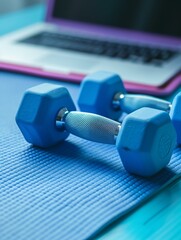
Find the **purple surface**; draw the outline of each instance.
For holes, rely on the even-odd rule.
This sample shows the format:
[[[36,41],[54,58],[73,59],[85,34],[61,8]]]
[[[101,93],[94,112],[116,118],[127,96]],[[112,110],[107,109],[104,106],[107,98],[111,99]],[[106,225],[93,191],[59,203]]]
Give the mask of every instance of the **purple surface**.
[[[46,78],[51,78],[62,81],[68,81],[76,83],[80,83],[84,77],[84,75],[82,74],[77,74],[73,73],[67,74],[62,73],[57,73],[50,71],[51,72],[46,71],[46,72],[41,69],[37,68],[32,68],[13,64],[3,63],[0,62],[0,69],[8,70],[17,72],[21,72],[32,75],[35,75]],[[162,87],[154,87],[147,85],[135,84],[126,82],[125,80],[124,85],[128,92],[142,93],[151,94],[157,96],[164,96],[168,95],[173,92],[176,88],[180,86],[181,82],[181,74],[175,77],[165,85]]]

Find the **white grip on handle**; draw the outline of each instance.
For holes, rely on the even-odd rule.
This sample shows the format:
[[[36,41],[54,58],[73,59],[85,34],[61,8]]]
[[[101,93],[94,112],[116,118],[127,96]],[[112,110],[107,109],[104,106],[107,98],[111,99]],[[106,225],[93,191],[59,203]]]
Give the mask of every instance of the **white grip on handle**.
[[[119,100],[120,107],[124,112],[129,113],[130,113],[140,108],[144,107],[148,107],[157,109],[169,112],[171,107],[171,103],[167,101],[155,98],[155,97],[148,96],[144,95],[126,94],[125,93],[124,97]]]
[[[109,144],[115,144],[116,139],[114,137],[118,135],[121,124],[117,122],[112,120],[92,113],[71,111],[71,112],[67,113],[64,119],[65,125],[64,125],[66,130],[71,133],[79,137],[92,141]]]

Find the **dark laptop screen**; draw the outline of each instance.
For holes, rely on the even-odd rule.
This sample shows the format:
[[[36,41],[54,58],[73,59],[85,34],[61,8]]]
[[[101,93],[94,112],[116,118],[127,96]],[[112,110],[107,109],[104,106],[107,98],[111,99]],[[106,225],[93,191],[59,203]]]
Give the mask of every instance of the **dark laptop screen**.
[[[53,16],[55,18],[77,21],[82,22],[109,26],[135,30],[142,31],[167,35],[177,36],[181,37],[181,0],[56,0],[54,5]]]

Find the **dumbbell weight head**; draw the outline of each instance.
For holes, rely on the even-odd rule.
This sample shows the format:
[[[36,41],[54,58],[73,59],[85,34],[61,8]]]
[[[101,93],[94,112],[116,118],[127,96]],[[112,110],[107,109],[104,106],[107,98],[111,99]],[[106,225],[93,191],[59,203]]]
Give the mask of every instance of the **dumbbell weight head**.
[[[122,112],[120,108],[118,109],[113,108],[113,104],[112,104],[114,96],[118,91],[123,93],[123,95],[126,91],[124,87],[123,83],[119,75],[111,72],[102,71],[98,71],[85,77],[81,85],[79,97],[78,102],[79,108],[80,106],[81,111],[90,112],[102,115],[106,117],[110,117],[113,119],[117,120],[120,116]]]
[[[126,116],[122,124],[121,130],[117,138],[116,145],[122,161],[125,168],[128,172],[143,176],[151,176],[158,172],[169,163],[172,153],[174,147],[176,143],[176,135],[175,130],[172,124],[169,116],[166,112],[150,108],[142,108]]]
[[[31,88],[26,91],[23,98],[16,116],[16,121],[26,140],[36,146],[43,147],[48,147],[57,143],[67,138],[69,134],[67,131],[61,131],[57,129],[56,124],[56,120],[59,110],[66,107],[70,112],[76,109],[72,99],[67,89],[59,85],[45,83]]]
[[[181,92],[179,93],[175,96],[173,100],[172,105],[170,112],[170,116],[173,124],[177,133],[177,142],[180,146],[181,144]]]

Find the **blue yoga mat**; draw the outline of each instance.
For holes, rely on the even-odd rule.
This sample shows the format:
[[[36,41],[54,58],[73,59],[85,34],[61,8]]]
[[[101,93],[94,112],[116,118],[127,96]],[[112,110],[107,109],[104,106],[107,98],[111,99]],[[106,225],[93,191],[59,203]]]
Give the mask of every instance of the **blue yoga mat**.
[[[152,178],[146,179],[134,176],[127,173],[123,167],[115,146],[90,142],[71,135],[67,140],[56,146],[45,150],[33,147],[25,141],[14,121],[15,115],[24,90],[29,87],[40,83],[45,82],[45,80],[32,77],[26,77],[22,75],[10,74],[1,72],[0,77],[3,82],[0,89],[0,100],[1,104],[0,119],[0,220],[0,239],[3,240],[37,240],[41,239],[46,240],[68,240],[87,239],[93,237],[98,231],[126,213],[133,209],[161,189],[181,173],[181,151],[178,147],[174,152],[169,166]],[[73,94],[74,99],[77,99],[78,90],[78,86],[71,87],[67,84]]]

